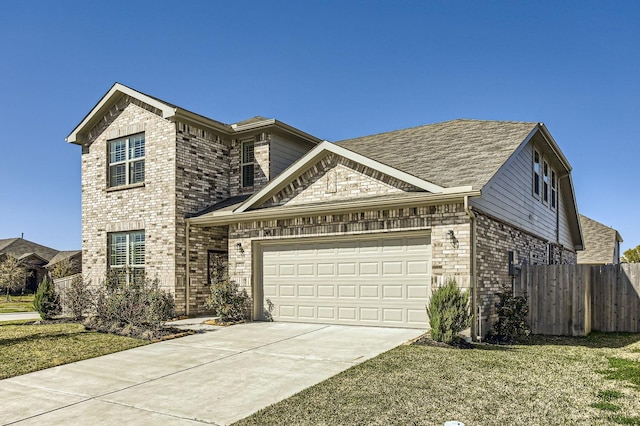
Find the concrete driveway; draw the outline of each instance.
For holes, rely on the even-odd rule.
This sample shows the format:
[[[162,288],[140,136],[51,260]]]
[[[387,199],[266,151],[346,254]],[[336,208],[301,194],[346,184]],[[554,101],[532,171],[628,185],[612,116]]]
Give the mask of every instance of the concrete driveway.
[[[24,425],[122,425],[126,424],[153,425],[229,424],[324,380],[338,373],[420,335],[421,330],[271,322],[243,324],[154,344],[45,370],[0,381],[0,423]]]

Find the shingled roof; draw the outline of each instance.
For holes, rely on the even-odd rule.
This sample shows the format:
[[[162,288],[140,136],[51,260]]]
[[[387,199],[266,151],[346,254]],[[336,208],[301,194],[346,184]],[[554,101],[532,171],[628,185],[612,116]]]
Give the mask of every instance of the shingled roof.
[[[35,254],[47,261],[50,261],[59,251],[21,238],[11,238],[9,239],[0,239],[0,254],[7,254],[19,259],[26,254]]]
[[[614,258],[619,255],[617,249],[618,243],[624,241],[618,231],[601,223],[583,215],[579,215],[585,243],[585,249],[578,253],[578,263],[583,264],[605,264],[618,263],[619,259]]]
[[[427,181],[444,187],[471,186],[475,189],[481,189],[539,124],[534,122],[488,121],[459,119],[450,121],[340,141],[338,145]]]

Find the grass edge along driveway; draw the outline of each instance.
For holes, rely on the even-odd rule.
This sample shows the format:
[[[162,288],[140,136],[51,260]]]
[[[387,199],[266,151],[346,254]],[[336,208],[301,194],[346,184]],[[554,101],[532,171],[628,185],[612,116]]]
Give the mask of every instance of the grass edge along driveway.
[[[400,346],[240,421],[234,425],[286,424],[290,425],[399,424],[442,425],[448,420],[458,420],[467,425],[557,425],[640,424],[640,335],[594,333],[587,338],[573,338],[533,336],[530,344],[507,346],[479,345],[470,350],[410,345]],[[612,360],[620,360],[629,370],[624,375]]]
[[[36,324],[31,321],[6,321],[0,323],[0,379],[3,379],[56,366],[112,353],[144,345],[150,342],[142,340],[96,332],[87,331],[83,325],[75,323]]]

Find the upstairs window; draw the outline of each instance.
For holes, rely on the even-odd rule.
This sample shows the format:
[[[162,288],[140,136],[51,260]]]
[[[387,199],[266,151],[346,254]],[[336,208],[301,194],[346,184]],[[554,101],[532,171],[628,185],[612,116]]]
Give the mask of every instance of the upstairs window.
[[[137,279],[141,279],[144,275],[145,259],[145,231],[135,231],[133,232],[109,233],[109,267],[112,272],[116,273],[119,278],[128,283]]]
[[[536,197],[540,197],[540,187],[541,173],[540,158],[540,154],[536,151],[534,151],[533,172],[533,192]]]
[[[551,206],[554,210],[557,206],[557,177],[556,173],[552,169],[551,174]]]
[[[255,160],[254,155],[254,141],[244,141],[241,147],[242,151],[241,166],[241,179],[243,188],[250,187],[254,186],[254,164]]]
[[[108,142],[109,150],[109,186],[114,187],[144,182],[145,176],[145,138],[144,133],[114,140]]]
[[[549,167],[547,162],[545,160],[543,163],[543,201],[544,203],[548,203],[549,199],[550,173]]]

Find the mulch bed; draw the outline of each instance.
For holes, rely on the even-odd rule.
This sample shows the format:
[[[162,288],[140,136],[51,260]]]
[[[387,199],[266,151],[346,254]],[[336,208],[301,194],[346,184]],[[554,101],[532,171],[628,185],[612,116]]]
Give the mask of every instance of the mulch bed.
[[[411,341],[407,344],[414,345],[430,346],[437,347],[455,349],[473,349],[474,345],[468,342],[461,338],[457,338],[450,344],[445,343],[436,341],[430,338],[429,333],[426,333]]]

